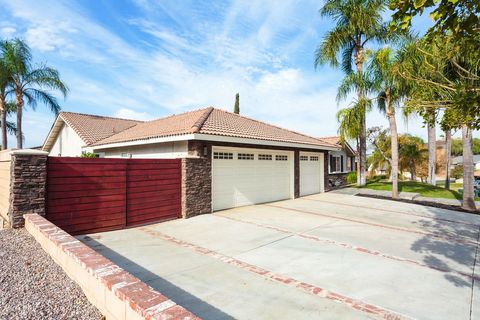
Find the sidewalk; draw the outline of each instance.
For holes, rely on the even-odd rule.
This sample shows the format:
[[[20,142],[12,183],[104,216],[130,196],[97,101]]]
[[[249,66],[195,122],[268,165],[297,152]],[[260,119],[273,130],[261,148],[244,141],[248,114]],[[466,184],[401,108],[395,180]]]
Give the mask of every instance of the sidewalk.
[[[434,198],[421,196],[419,193],[405,192],[400,192],[399,196],[399,200],[407,201],[413,203],[449,209],[457,210],[461,209],[462,200],[441,198]],[[363,189],[350,187],[331,191],[330,192],[336,193],[353,195],[367,197],[372,197],[386,199],[391,199],[391,191],[381,190]],[[475,201],[477,210],[480,210],[480,201]]]

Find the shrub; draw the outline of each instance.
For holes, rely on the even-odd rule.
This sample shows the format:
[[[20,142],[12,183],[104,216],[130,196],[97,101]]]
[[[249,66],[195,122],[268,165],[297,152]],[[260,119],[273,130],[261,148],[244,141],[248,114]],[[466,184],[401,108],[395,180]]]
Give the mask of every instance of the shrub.
[[[81,154],[81,158],[98,158],[98,155],[92,152],[84,152]]]
[[[451,170],[450,175],[452,178],[459,179],[463,177],[463,165],[457,165]]]
[[[357,173],[355,172],[352,172],[348,173],[348,174],[346,178],[348,184],[352,184],[357,182]]]

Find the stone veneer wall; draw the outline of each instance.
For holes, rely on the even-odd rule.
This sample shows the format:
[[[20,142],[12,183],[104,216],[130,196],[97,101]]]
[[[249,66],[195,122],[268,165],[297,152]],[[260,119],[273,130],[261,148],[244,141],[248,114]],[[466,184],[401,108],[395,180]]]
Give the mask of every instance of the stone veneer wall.
[[[212,186],[211,173],[212,169],[211,158],[211,147],[207,146],[197,141],[189,141],[188,148],[189,157],[182,159],[182,214],[183,218],[187,218],[201,214],[210,213],[212,212]],[[207,155],[204,154],[204,148],[207,148]]]
[[[328,182],[327,181],[328,189],[331,190],[343,187],[343,186],[347,185],[347,179],[348,173],[337,173],[335,174],[330,174],[326,175]],[[333,186],[331,185],[332,183],[333,185]]]
[[[45,213],[45,202],[47,175],[47,152],[35,150],[16,150],[14,151],[9,151],[11,155],[10,184],[10,194],[7,226],[15,228],[23,227],[24,223],[23,214],[36,213],[44,217]]]

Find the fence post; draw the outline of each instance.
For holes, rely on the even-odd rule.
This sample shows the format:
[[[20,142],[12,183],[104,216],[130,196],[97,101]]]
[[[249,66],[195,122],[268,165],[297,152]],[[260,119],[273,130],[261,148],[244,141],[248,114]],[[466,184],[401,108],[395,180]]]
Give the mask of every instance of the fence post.
[[[10,227],[17,228],[24,226],[23,214],[36,213],[44,217],[46,212],[45,208],[46,200],[47,166],[47,161],[48,153],[43,151],[26,149],[11,151],[10,186],[10,197],[8,215]]]

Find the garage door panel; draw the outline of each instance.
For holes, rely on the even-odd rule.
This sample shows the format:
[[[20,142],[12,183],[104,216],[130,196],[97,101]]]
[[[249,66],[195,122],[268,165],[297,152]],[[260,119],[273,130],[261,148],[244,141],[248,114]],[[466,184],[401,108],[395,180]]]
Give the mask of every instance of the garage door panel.
[[[323,153],[300,153],[300,195],[303,196],[318,193],[322,191],[323,187],[323,180],[324,176],[323,167]]]
[[[212,164],[213,211],[233,207],[273,201],[290,198],[291,183],[293,183],[293,179],[290,174],[293,158],[287,153],[281,151],[241,149],[228,149],[214,148],[214,158]],[[215,152],[228,152],[232,154],[232,159],[224,160],[215,159]],[[253,160],[239,159],[238,153],[247,154],[253,154]],[[288,161],[276,161],[274,156],[278,154],[288,158]]]

